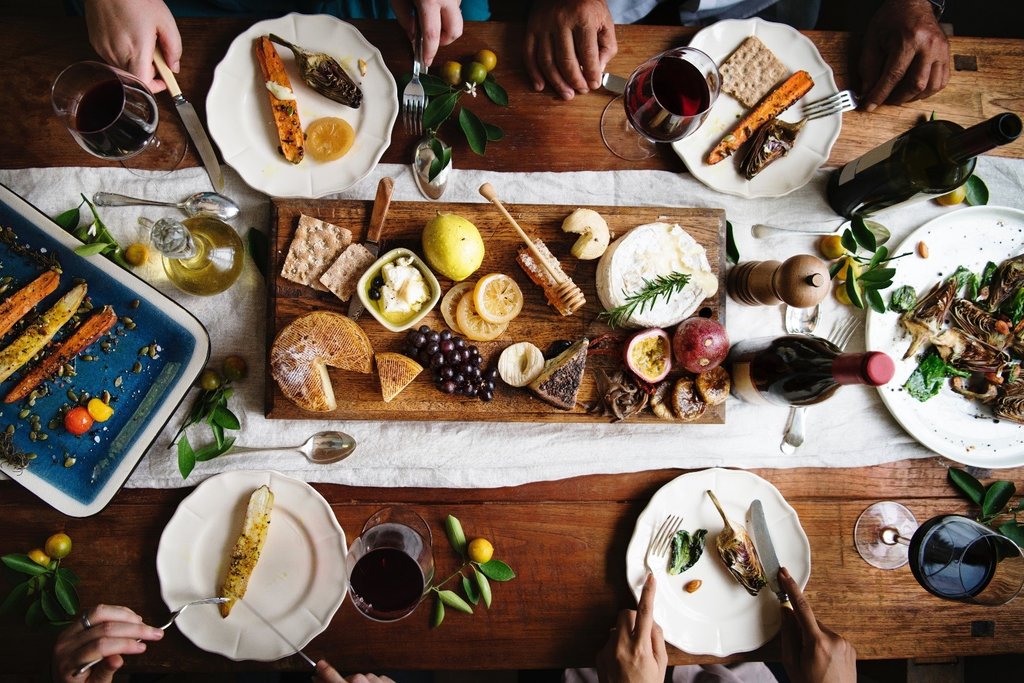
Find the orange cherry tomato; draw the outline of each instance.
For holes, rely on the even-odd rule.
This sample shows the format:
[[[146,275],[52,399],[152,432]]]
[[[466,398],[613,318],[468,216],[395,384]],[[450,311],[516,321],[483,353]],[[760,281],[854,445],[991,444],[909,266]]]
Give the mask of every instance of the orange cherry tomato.
[[[66,413],[64,421],[65,429],[70,433],[74,435],[79,436],[87,432],[94,425],[94,419],[85,407],[77,406]]]

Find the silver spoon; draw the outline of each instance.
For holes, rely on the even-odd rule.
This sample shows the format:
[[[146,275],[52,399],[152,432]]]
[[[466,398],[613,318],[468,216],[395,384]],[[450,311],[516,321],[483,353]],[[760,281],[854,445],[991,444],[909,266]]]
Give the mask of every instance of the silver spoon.
[[[820,316],[820,310],[818,304],[811,308],[797,308],[786,305],[785,310],[785,323],[786,331],[791,334],[811,334],[817,326]],[[784,433],[783,440],[780,445],[780,450],[787,455],[793,454],[803,443],[805,438],[805,408],[793,406],[790,410]]]
[[[430,182],[429,173],[431,164],[436,155],[430,145],[430,138],[423,138],[415,149],[412,166],[414,179],[421,194],[429,199],[438,200],[445,192],[451,168],[451,162]]]
[[[330,464],[343,460],[353,453],[357,445],[355,439],[346,433],[335,431],[323,431],[312,435],[305,443],[297,446],[265,447],[233,447],[228,454],[279,451],[297,451],[302,453],[306,459],[315,464]]]
[[[815,235],[821,235],[834,234],[838,228],[828,229],[802,229],[798,227],[793,227],[771,226],[763,224],[755,224],[751,226],[751,235],[758,239],[771,236],[778,234]]]
[[[230,220],[239,214],[240,208],[234,201],[223,195],[213,192],[200,192],[193,195],[180,202],[164,202],[131,197],[115,193],[98,192],[93,195],[93,203],[100,206],[118,206],[139,205],[175,207],[183,210],[190,216],[204,215],[211,216],[224,220]]]

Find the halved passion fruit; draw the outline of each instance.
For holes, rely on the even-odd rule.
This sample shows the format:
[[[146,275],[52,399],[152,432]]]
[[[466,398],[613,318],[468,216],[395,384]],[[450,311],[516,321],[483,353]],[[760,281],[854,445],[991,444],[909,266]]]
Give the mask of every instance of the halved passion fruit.
[[[641,380],[651,383],[659,382],[667,376],[671,368],[672,360],[672,351],[671,340],[667,332],[659,328],[650,328],[637,333],[630,339],[626,346],[624,360],[628,368]]]

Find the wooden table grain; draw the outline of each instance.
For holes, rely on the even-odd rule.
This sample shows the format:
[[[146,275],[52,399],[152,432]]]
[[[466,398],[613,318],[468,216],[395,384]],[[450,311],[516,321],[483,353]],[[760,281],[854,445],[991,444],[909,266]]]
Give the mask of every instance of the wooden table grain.
[[[634,523],[650,496],[682,470],[662,470],[625,475],[593,476],[500,489],[387,489],[316,485],[351,536],[373,510],[385,504],[406,503],[418,510],[440,536],[446,514],[458,515],[473,535],[488,536],[519,573],[515,581],[495,586],[493,607],[472,616],[451,614],[439,630],[430,630],[426,608],[400,622],[386,625],[365,620],[346,601],[327,630],[305,649],[310,656],[326,656],[345,670],[539,668],[590,665],[619,609],[632,605],[622,560]],[[755,470],[778,487],[798,513],[811,542],[813,571],[807,590],[818,617],[851,640],[862,658],[926,657],[1020,652],[1024,636],[1024,599],[999,608],[973,607],[937,600],[918,586],[907,568],[889,572],[872,569],[858,557],[851,538],[855,519],[868,504],[881,499],[901,500],[922,520],[941,512],[967,512],[968,507],[946,481],[947,462],[939,458],[896,462],[871,468]],[[23,552],[59,528],[68,532],[76,543],[68,564],[84,578],[78,589],[86,606],[102,602],[128,605],[153,622],[166,616],[154,567],[161,530],[189,490],[122,490],[102,513],[86,519],[66,518],[9,481],[0,485],[0,553]],[[474,109],[507,132],[482,158],[455,144],[460,166],[508,171],[557,171],[649,168],[682,171],[682,164],[669,152],[642,163],[624,162],[605,151],[596,130],[607,95],[595,93],[565,104],[548,93],[531,93],[520,66],[521,25],[470,24],[460,42],[442,50],[438,60],[464,57],[485,46],[497,51],[502,61],[497,74],[512,96],[509,109],[498,109],[478,97]],[[105,165],[82,151],[57,121],[49,105],[49,85],[63,66],[91,56],[82,21],[5,18],[0,56],[5,82],[0,94],[0,165],[8,168]],[[933,112],[966,125],[1005,110],[1024,111],[1024,41],[953,38],[951,44],[962,70],[954,70],[950,87],[935,97],[901,107],[883,107],[874,114],[848,113],[829,163],[846,162]],[[184,20],[180,20],[185,51],[179,83],[202,115],[214,68],[232,39],[251,23],[241,20]],[[227,671],[257,668],[302,670],[305,665],[296,657],[268,664],[238,663],[201,651],[172,628],[165,639],[128,663],[134,671]],[[619,54],[609,68],[623,74],[655,51],[687,41],[693,30],[675,27],[630,26],[619,29]],[[52,636],[3,619],[0,634],[6,653],[4,668],[13,673],[46,670]],[[408,66],[408,45],[394,24],[355,21],[399,76]],[[847,86],[851,36],[813,31],[808,34],[834,69],[840,87]],[[398,129],[383,161],[406,163],[415,142]],[[456,565],[442,540],[436,553],[439,577]],[[777,640],[760,649],[734,658],[778,658]],[[1001,155],[1024,159],[1024,140],[995,151]],[[712,661],[670,649],[672,663]],[[998,472],[1000,478],[1022,481],[1024,468]],[[164,115],[174,116],[163,95]]]

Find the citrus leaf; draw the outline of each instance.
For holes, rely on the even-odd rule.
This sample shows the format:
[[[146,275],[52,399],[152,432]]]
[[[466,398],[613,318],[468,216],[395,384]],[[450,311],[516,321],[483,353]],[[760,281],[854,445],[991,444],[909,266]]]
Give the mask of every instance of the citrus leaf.
[[[84,244],[74,249],[74,253],[80,256],[86,257],[89,256],[102,253],[108,249],[111,245],[101,242],[92,242],[94,243]]]
[[[225,429],[237,430],[240,429],[240,420],[230,410],[223,406],[217,406],[214,410],[212,416],[214,423]]]
[[[25,624],[31,626],[38,626],[45,622],[45,615],[42,610],[41,601],[37,598],[35,601],[31,602],[25,613]]]
[[[830,265],[829,269],[830,279],[834,279],[845,263],[845,259],[841,259]]]
[[[421,73],[420,77],[420,81],[424,88],[425,93],[428,97],[432,97],[452,92],[452,87],[440,78],[434,75]],[[411,73],[408,78],[411,80]]]
[[[1000,513],[1015,493],[1015,487],[1013,483],[1008,481],[994,481],[987,489],[982,504],[982,514],[987,517],[993,516]]]
[[[852,234],[857,243],[863,247],[866,251],[873,252],[877,250],[877,243],[874,235],[867,227],[863,218],[856,215],[852,220],[851,226]]]
[[[1007,521],[998,527],[999,532],[1016,543],[1019,547],[1024,547],[1024,527],[1013,521]]]
[[[515,578],[516,574],[507,564],[499,560],[493,559],[485,563],[479,565],[480,571],[490,579],[501,582],[508,581]]]
[[[971,174],[966,183],[966,196],[965,200],[968,205],[986,205],[989,200],[989,191],[986,185],[982,179],[976,175]]]
[[[858,246],[851,230],[848,228],[842,233],[841,242],[842,246],[848,251],[852,253],[857,252]]]
[[[457,594],[453,591],[449,590],[438,590],[438,597],[443,604],[458,611],[469,614],[473,614],[473,610],[471,606]]]
[[[981,505],[985,494],[985,487],[974,476],[964,470],[950,467],[948,471],[948,476],[952,483],[973,502],[978,505]]]
[[[451,115],[460,96],[461,92],[457,91],[432,99],[425,109],[422,123],[424,128],[428,130],[436,130]]]
[[[33,580],[29,579],[14,586],[2,603],[0,603],[0,615],[11,614],[19,610],[20,606],[28,596],[31,582]]]
[[[467,577],[464,576],[461,578],[463,590],[467,598],[473,605],[477,605],[479,603],[480,597],[474,583],[470,581]]]
[[[43,613],[48,621],[55,622],[63,620],[67,618],[56,598],[48,591],[41,594],[40,603]]]
[[[868,270],[862,273],[858,277],[859,280],[869,282],[879,282],[892,279],[896,271],[894,268],[877,268],[873,270]]]
[[[888,258],[889,252],[888,248],[880,245],[872,257],[868,265],[868,270],[873,269],[886,259]],[[894,268],[892,272],[895,272]]]
[[[431,619],[431,628],[438,628],[442,623],[445,616],[445,610],[444,605],[439,596],[435,601],[435,603]]]
[[[80,204],[79,206],[64,212],[53,218],[53,221],[63,229],[69,231],[75,229],[80,221]]]
[[[734,238],[732,222],[726,221],[726,254],[727,262],[734,265],[738,263],[740,258],[739,252]]]
[[[487,139],[487,132],[484,123],[471,111],[464,107],[460,110],[459,117],[459,123],[465,135],[471,149],[475,153],[482,156],[485,154]]]
[[[67,581],[63,576],[58,573],[56,579],[54,590],[56,597],[64,611],[68,614],[73,615],[79,611],[79,599],[74,585]]]
[[[481,571],[474,571],[474,576],[476,580],[479,591],[485,605],[489,610],[492,600],[492,591],[487,577]]]
[[[448,539],[454,550],[464,557],[467,551],[467,543],[463,528],[460,521],[452,515],[448,515],[445,521],[445,529]]]
[[[484,122],[488,142],[489,141],[498,141],[504,138],[505,133],[500,127]]]
[[[36,576],[45,573],[48,569],[34,562],[26,554],[8,554],[0,558],[5,565],[14,571],[32,576]]]
[[[183,434],[180,438],[177,446],[179,471],[183,479],[187,479],[194,467],[196,461],[195,454],[188,441],[187,437]]]
[[[56,571],[56,576],[65,581],[73,586],[78,584],[80,580],[78,576],[71,570],[60,566]]]
[[[847,294],[851,302],[851,304],[858,308],[863,308],[863,304],[861,298],[861,290],[856,278],[854,277],[848,277],[845,284]]]
[[[868,304],[873,310],[879,313],[885,313],[885,305],[877,289],[866,289],[864,294]]]
[[[861,281],[859,284],[864,292],[871,290],[876,291],[885,289],[889,287],[893,284],[893,280],[886,280],[879,282],[865,282]]]
[[[224,440],[221,445],[211,444],[202,448],[195,452],[194,456],[196,461],[204,462],[210,460],[223,454],[230,450],[236,439],[233,437]]]
[[[875,236],[876,244],[881,245],[887,242],[891,236],[891,232],[883,225],[875,221],[869,220],[864,220],[865,225],[872,233]]]
[[[485,93],[492,102],[503,107],[508,106],[509,101],[507,93],[504,88],[497,83],[492,76],[488,75],[482,85]]]

